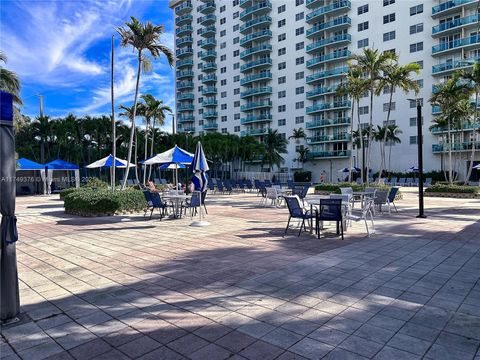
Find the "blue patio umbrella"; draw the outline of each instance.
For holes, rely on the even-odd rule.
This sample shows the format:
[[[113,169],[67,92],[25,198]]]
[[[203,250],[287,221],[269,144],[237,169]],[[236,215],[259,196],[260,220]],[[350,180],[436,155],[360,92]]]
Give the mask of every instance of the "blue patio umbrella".
[[[195,191],[199,191],[201,194],[201,199],[203,199],[203,192],[205,192],[207,188],[207,181],[208,179],[206,173],[209,169],[208,163],[203,150],[202,144],[198,141],[195,153],[190,166],[190,170],[194,172],[194,174],[192,178],[192,182],[195,187]],[[200,220],[196,221],[191,224],[193,226],[205,226],[210,224],[206,221],[202,221],[202,206],[199,206],[199,212]]]
[[[111,154],[106,157],[96,161],[86,166],[86,168],[97,168],[104,167],[108,168],[112,167],[114,163],[113,157]],[[122,159],[116,158],[115,161],[115,167],[122,168],[126,168],[127,162],[127,161]],[[130,165],[131,167],[135,167],[137,165],[132,163]]]
[[[356,172],[360,172],[361,170],[361,169],[357,167],[347,168],[349,167],[345,167],[339,170],[339,172],[345,173],[349,173],[350,171],[356,173]]]
[[[43,170],[45,169],[45,165],[36,162],[25,158],[21,158],[17,160],[16,165],[16,170]]]

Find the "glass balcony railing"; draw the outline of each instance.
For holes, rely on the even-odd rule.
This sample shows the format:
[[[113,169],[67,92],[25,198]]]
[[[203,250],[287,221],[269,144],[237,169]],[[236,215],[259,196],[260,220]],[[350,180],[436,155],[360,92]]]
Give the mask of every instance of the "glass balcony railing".
[[[215,87],[206,87],[202,89],[202,95],[206,95],[217,94],[217,88]]]
[[[269,128],[254,128],[256,129],[252,129],[246,130],[241,132],[240,136],[242,137],[249,136],[257,136],[266,135],[268,132]]]
[[[326,6],[321,7],[308,14],[307,13],[306,20],[308,22],[312,22],[319,18],[321,16],[325,15],[325,14],[334,12],[338,10],[346,10],[351,8],[351,3],[347,0],[343,0]]]
[[[475,14],[477,15],[473,15],[445,22],[441,24],[437,25],[432,28],[432,33],[433,35],[445,32],[448,30],[460,28],[460,27],[471,24],[477,24],[480,20],[480,14]]]
[[[215,99],[207,99],[209,100],[205,100],[202,102],[202,106],[206,106],[207,107],[212,106],[216,106],[218,105],[218,101]]]
[[[240,57],[241,59],[254,54],[259,54],[267,52],[270,52],[272,49],[272,45],[268,44],[263,44],[256,46],[253,47],[241,52],[240,55]]]
[[[177,82],[177,89],[186,89],[193,88],[194,86],[193,82]]]
[[[195,127],[193,126],[190,126],[186,127],[179,128],[176,130],[180,133],[194,133],[195,131]]]
[[[338,35],[325,39],[324,39],[308,45],[306,48],[307,53],[312,52],[316,50],[320,50],[324,47],[331,44],[337,44],[347,42],[351,42],[351,35],[349,34],[340,34],[342,35]]]
[[[192,104],[183,104],[185,105],[181,105],[177,106],[176,110],[181,112],[184,111],[194,111],[194,105]]]
[[[216,122],[212,122],[210,123],[204,123],[203,125],[203,129],[206,130],[217,130],[218,128],[218,124]]]
[[[217,78],[215,74],[208,74],[210,75],[203,76],[202,79],[202,83],[206,83],[215,82],[217,81]]]
[[[181,15],[191,11],[193,8],[192,3],[189,1],[185,2],[183,2],[183,3],[175,7],[175,14],[177,15]]]
[[[204,37],[207,36],[214,35],[216,32],[216,27],[213,25],[209,25],[211,26],[207,26],[199,30],[199,35],[204,36]]]
[[[203,14],[208,14],[214,12],[216,8],[216,5],[214,1],[206,3],[205,4],[198,7],[197,10],[199,12]]]
[[[218,112],[214,111],[208,111],[210,112],[206,112],[202,113],[202,118],[204,119],[217,118],[218,116]]]
[[[461,128],[460,129],[456,128],[450,130],[452,132],[465,131],[472,131],[478,129],[480,129],[480,123],[469,123],[467,124],[463,124]],[[449,131],[446,127],[434,127],[429,130],[434,134],[441,133],[445,133]]]
[[[241,79],[240,84],[243,85],[253,82],[257,81],[266,80],[271,80],[272,78],[272,73],[268,71],[264,71],[262,72],[257,74],[246,76],[245,78]]]
[[[177,57],[181,57],[191,55],[193,55],[193,49],[191,48],[185,48],[181,49],[177,49],[176,51],[176,55]]]
[[[345,141],[350,141],[351,139],[351,135],[347,133],[341,133],[337,134],[325,135],[320,135],[311,137],[307,137],[307,144],[311,144],[318,143],[326,142]]]
[[[192,115],[182,115],[177,117],[179,118],[177,119],[179,123],[189,122],[193,122],[195,121],[195,117]]]
[[[308,38],[309,37],[314,36],[320,32],[328,29],[332,29],[336,27],[345,26],[350,26],[351,24],[351,20],[348,16],[343,16],[343,17],[332,20],[321,24],[307,30],[306,34]]]
[[[217,69],[217,64],[214,62],[207,62],[202,65],[202,71],[206,72],[213,71]]]
[[[468,37],[442,43],[432,47],[432,54],[435,54],[445,52],[449,50],[454,50],[466,46],[480,44],[480,34],[476,35],[473,35]]]
[[[216,46],[217,42],[214,38],[206,38],[208,39],[201,40],[199,44],[201,48],[212,48]]]
[[[202,60],[206,60],[214,58],[216,58],[217,54],[216,51],[212,50],[208,50],[210,51],[201,51],[199,55]]]
[[[272,19],[269,15],[264,15],[257,18],[248,21],[243,24],[240,28],[240,32],[242,33],[249,29],[253,27],[260,26],[268,25],[272,23]]]
[[[331,77],[340,76],[346,75],[348,72],[348,67],[339,67],[341,68],[337,68],[329,70],[318,72],[313,74],[306,77],[306,81],[307,83],[311,83],[319,80]]]
[[[175,24],[178,26],[185,24],[192,21],[193,20],[193,16],[191,14],[187,14],[176,18],[175,20]]]
[[[251,42],[252,41],[269,38],[273,37],[272,36],[272,32],[269,30],[262,30],[257,32],[256,32],[246,36],[240,40],[240,45],[245,45]]]
[[[306,6],[307,8],[311,8],[316,6],[324,2],[322,1],[324,0],[307,0],[306,2]]]
[[[268,107],[272,107],[272,102],[268,100],[264,100],[266,101],[249,102],[241,106],[241,111],[246,111],[255,109]]]
[[[441,13],[453,8],[467,4],[474,4],[478,1],[476,0],[450,0],[433,7],[432,8],[432,15],[437,15],[438,17]]]
[[[321,119],[320,119],[309,122],[306,123],[306,128],[309,129],[325,127],[346,125],[350,125],[352,120],[348,117],[345,118]]]
[[[241,119],[241,124],[247,124],[259,122],[271,122],[272,120],[272,115],[267,113],[263,114],[255,115],[248,116],[244,118]]]
[[[193,43],[193,38],[188,36],[186,37],[177,38],[176,43],[177,47],[189,45]]]
[[[318,112],[325,111],[342,108],[350,108],[351,106],[351,101],[349,100],[345,100],[343,101],[339,101],[332,103],[323,103],[310,106],[306,108],[306,114],[310,114]]]
[[[334,93],[338,87],[338,86],[334,85],[336,86],[322,87],[320,87],[314,90],[310,91],[309,90],[306,94],[307,99],[314,98],[318,96],[319,96],[330,93]]]
[[[249,62],[241,66],[240,70],[243,72],[244,71],[250,70],[256,68],[268,66],[271,66],[272,64],[272,59],[270,58],[265,58],[261,59]]]
[[[193,27],[189,25],[185,25],[187,26],[180,27],[176,29],[176,35],[178,36],[186,34],[188,34],[192,33],[193,29]]]
[[[334,61],[339,59],[343,59],[347,58],[351,56],[351,52],[348,50],[344,50],[340,51],[334,52],[318,57],[316,57],[312,59],[307,61],[307,68],[309,67],[313,67],[320,64],[325,62]]]
[[[240,13],[240,19],[242,19],[247,16],[257,14],[268,12],[272,10],[272,4],[268,1],[264,1],[256,4],[248,8]]]
[[[194,94],[192,93],[180,93],[178,94],[177,95],[177,99],[178,101],[187,100],[193,100],[194,98]]]
[[[317,151],[313,150],[308,153],[307,158],[311,159],[322,158],[341,158],[350,157],[351,155],[351,151],[349,150],[342,150],[322,151]]]
[[[188,66],[193,66],[193,60],[191,59],[186,59],[184,60],[176,61],[176,68],[180,68]]]
[[[480,142],[458,142],[456,143],[452,143],[451,146],[451,150],[454,151],[471,151],[474,146],[476,150],[480,149]],[[449,144],[432,144],[432,152],[434,153],[443,152],[447,152],[449,148]]]
[[[199,18],[199,23],[202,25],[208,25],[212,24],[216,22],[216,16],[212,14],[208,14],[210,15],[206,15]]]
[[[241,93],[241,98],[257,95],[264,94],[271,94],[272,92],[272,87],[268,86],[267,87],[253,88],[252,88]]]
[[[195,76],[193,71],[177,71],[176,73],[176,77],[177,79],[181,79],[191,77]]]

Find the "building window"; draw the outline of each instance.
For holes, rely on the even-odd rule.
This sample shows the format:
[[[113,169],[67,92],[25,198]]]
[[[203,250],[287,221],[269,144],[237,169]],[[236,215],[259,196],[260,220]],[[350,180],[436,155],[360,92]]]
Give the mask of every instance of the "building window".
[[[297,51],[300,50],[304,49],[304,42],[301,42],[296,44],[296,49]]]
[[[419,43],[410,44],[410,53],[418,52],[423,50],[423,42],[417,42]]]
[[[303,71],[301,72],[297,72],[296,75],[296,80],[303,79],[304,77],[304,73]]]
[[[226,73],[226,67],[222,67],[221,70],[222,75],[224,73]]]
[[[418,33],[423,32],[424,26],[423,22],[418,24],[412,25],[410,27],[410,34],[414,34]]]
[[[219,10],[221,12],[219,13],[225,12],[226,8],[226,6],[224,5],[222,6],[221,6]]]
[[[301,28],[297,28],[296,31],[296,36],[302,35],[304,32],[304,27],[299,27]]]
[[[198,115],[199,113],[200,115],[203,114],[203,109],[199,109],[198,111]]]
[[[383,121],[383,126],[392,125],[396,125],[396,120],[391,120],[387,121]]]
[[[369,113],[369,107],[367,106],[360,106],[358,110],[360,115],[364,115]]]
[[[369,41],[367,37],[366,39],[358,40],[358,48],[368,47],[368,46]]]
[[[235,82],[239,82],[240,81],[240,77],[241,76],[238,75],[234,76],[233,81]]]
[[[235,101],[234,104],[235,109],[236,108],[240,107],[240,101]]]
[[[395,3],[395,0],[383,0],[383,5],[384,7]]]
[[[223,116],[221,116],[221,122],[226,122],[227,120],[227,116],[225,115]]]
[[[286,10],[286,5],[282,5],[278,7],[278,12],[279,14],[285,12]]]
[[[236,125],[238,126],[234,126],[234,132],[239,132],[240,130],[240,126]]]
[[[278,126],[285,126],[286,124],[286,119],[279,119],[278,122]]]
[[[281,56],[286,54],[286,49],[285,47],[283,48],[278,49],[278,56]]]
[[[368,12],[369,10],[369,6],[368,4],[364,4],[366,5],[359,6],[357,10],[358,15],[360,15]]]
[[[233,53],[233,57],[238,57],[239,55],[239,50],[235,50]]]
[[[283,34],[279,34],[278,36],[278,40],[279,42],[282,41],[286,40],[286,35],[284,32]]]
[[[410,16],[412,16],[418,14],[423,13],[423,4],[421,4],[416,6],[410,7]]]
[[[384,33],[383,36],[383,40],[384,42],[394,40],[396,36],[396,35],[395,31],[389,31],[391,32]]]
[[[299,65],[304,63],[304,57],[298,57],[300,58],[296,58],[296,65]]]
[[[220,21],[221,26],[222,25],[226,23],[226,18],[221,18]]]
[[[304,0],[296,0],[296,6],[300,6],[300,5],[304,4]]]
[[[286,83],[286,77],[284,76],[282,76],[278,78],[278,84],[282,84]]]
[[[285,98],[286,96],[286,91],[284,90],[280,91],[278,93],[278,98]]]
[[[223,92],[221,92],[221,98],[226,98],[227,96],[227,92],[225,91]]]
[[[358,26],[358,32],[366,30],[369,28],[369,22],[367,21],[365,22],[359,23]]]
[[[233,26],[233,32],[234,32],[239,30],[239,24],[237,24]]]
[[[423,69],[424,65],[423,67],[423,61],[418,61],[416,62],[420,67],[420,69]]]
[[[415,101],[410,101],[410,108],[416,108],[417,104],[417,102]],[[418,101],[421,105],[422,107],[423,105],[423,98],[420,98],[416,100],[418,100]]]
[[[220,37],[224,37],[226,34],[226,30],[221,30],[220,33]]]
[[[285,112],[286,110],[286,105],[280,105],[278,106],[278,110],[279,114],[281,112]]]
[[[286,20],[284,19],[280,20],[278,22],[278,28],[280,28],[286,25]]]
[[[416,80],[417,85],[418,83],[419,88],[423,88],[424,84],[424,80],[422,79],[418,79],[420,80]]]
[[[220,61],[225,61],[226,59],[226,55],[224,54],[220,56]]]
[[[226,42],[222,42],[220,45],[220,49],[222,49],[226,48]]]
[[[278,64],[278,70],[282,70],[286,68],[286,62],[282,62]]]
[[[417,119],[416,117],[412,117],[409,119],[410,125],[410,127],[415,127],[417,124]]]
[[[225,86],[227,84],[227,80],[226,79],[222,79],[221,82],[221,86]]]
[[[391,92],[391,87],[389,86],[385,86],[383,89],[383,94],[390,94]],[[397,92],[396,91],[394,87],[393,89],[393,93]]]
[[[300,12],[302,13],[297,13],[295,16],[295,20],[298,21],[304,19],[304,12]]]
[[[227,104],[221,104],[221,110],[227,110]]]
[[[235,44],[239,43],[239,37],[235,37],[233,40],[233,44]]]
[[[236,95],[240,94],[240,88],[236,88],[235,90],[234,88],[234,95]]]
[[[222,128],[221,131],[221,133],[226,134],[227,132],[227,128]]]
[[[391,13],[393,14],[390,14],[383,16],[383,24],[385,24],[395,21],[395,13]]]
[[[237,11],[238,12],[234,12],[233,15],[233,19],[235,19],[239,17],[239,12]],[[238,24],[237,26],[237,31],[238,29]],[[235,29],[234,30],[235,32]]]
[[[411,136],[410,135],[409,140],[410,145],[414,145],[417,144],[417,136]]]
[[[235,115],[234,113],[234,120],[240,120],[241,114],[240,113],[236,113]]]
[[[240,63],[238,62],[236,63],[234,63],[233,68],[235,70],[239,69],[240,67]]]
[[[233,6],[238,6],[239,5],[239,1],[241,0],[234,0],[233,2]]]
[[[304,116],[296,116],[295,121],[296,124],[299,124],[304,123]]]
[[[394,111],[396,107],[396,103],[394,102],[390,103],[392,104],[388,103],[384,103],[383,106],[383,110],[384,112],[388,112],[390,109],[390,111]]]
[[[297,87],[295,93],[296,91],[296,95],[303,94],[304,92],[304,88],[303,86],[301,87]]]
[[[304,107],[304,102],[302,101],[298,102],[296,102],[295,107],[297,109],[303,109]]]

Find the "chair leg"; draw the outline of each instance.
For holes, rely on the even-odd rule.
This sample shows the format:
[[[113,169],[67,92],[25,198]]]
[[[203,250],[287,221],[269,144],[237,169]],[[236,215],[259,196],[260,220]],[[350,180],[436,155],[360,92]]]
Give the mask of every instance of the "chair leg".
[[[370,234],[367,221],[366,216],[365,219],[364,219],[367,232],[367,235],[370,236]]]
[[[290,215],[287,222],[286,230],[285,228],[285,234],[286,234],[289,227],[290,222],[291,218]]]
[[[344,231],[343,224],[343,220],[342,218],[340,222],[341,230],[341,236],[343,242],[344,239]]]
[[[393,205],[396,212],[398,213],[398,211],[394,202],[392,202]]]
[[[152,207],[150,215],[150,221],[152,219],[154,208]]]
[[[305,219],[302,219],[302,221],[298,235],[299,236],[301,235],[302,229],[305,225]]]
[[[203,204],[205,211],[205,212],[208,216],[208,212],[205,204]]]

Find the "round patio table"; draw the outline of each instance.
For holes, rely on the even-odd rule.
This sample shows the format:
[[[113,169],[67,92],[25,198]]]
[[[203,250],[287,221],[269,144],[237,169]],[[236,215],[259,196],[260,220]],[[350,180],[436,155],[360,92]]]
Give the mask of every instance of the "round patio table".
[[[190,195],[178,194],[179,195],[173,194],[169,194],[163,196],[164,199],[169,200],[171,201],[173,208],[173,218],[181,218],[181,206],[185,200],[189,199],[191,197]]]

